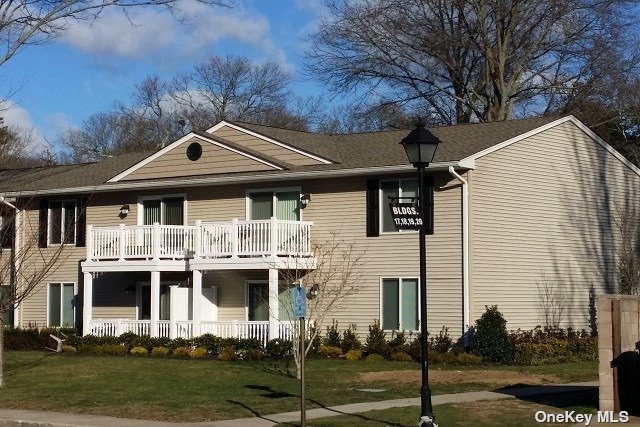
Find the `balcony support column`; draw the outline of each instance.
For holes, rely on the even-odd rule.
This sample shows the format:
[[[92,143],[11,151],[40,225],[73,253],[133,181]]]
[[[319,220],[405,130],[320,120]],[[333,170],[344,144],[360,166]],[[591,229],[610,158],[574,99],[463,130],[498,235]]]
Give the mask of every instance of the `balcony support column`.
[[[202,306],[202,271],[198,270],[193,270],[192,306],[193,335],[193,336],[197,336],[201,335]]]
[[[150,290],[151,293],[150,298],[150,335],[153,337],[158,337],[159,333],[158,326],[160,310],[160,271],[151,271]]]
[[[84,273],[83,290],[83,331],[82,329],[83,336],[91,334],[92,311],[93,293],[93,277],[92,273]]]
[[[269,269],[268,288],[269,323],[269,340],[280,338],[279,329],[279,305],[278,282],[278,269],[271,268]]]

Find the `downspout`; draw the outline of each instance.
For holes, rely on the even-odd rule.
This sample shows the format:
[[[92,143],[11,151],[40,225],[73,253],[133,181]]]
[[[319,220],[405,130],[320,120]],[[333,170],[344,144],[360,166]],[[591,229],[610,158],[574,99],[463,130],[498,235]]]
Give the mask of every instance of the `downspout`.
[[[463,337],[465,346],[469,345],[470,313],[470,300],[469,277],[469,207],[468,182],[460,175],[456,172],[453,166],[448,166],[449,173],[461,183],[462,187],[462,271],[463,279],[462,283],[463,297],[462,303],[463,325]]]
[[[20,268],[20,260],[18,255],[18,251],[20,247],[19,233],[20,227],[19,222],[19,218],[20,210],[16,206],[5,199],[4,197],[0,196],[0,203],[4,204],[15,211],[14,228],[15,232],[13,240],[12,254],[11,255],[13,259],[13,270],[12,274],[15,281],[16,287],[16,292],[19,286],[19,279],[18,272]],[[14,310],[13,325],[20,325],[19,313],[19,309],[17,306]]]

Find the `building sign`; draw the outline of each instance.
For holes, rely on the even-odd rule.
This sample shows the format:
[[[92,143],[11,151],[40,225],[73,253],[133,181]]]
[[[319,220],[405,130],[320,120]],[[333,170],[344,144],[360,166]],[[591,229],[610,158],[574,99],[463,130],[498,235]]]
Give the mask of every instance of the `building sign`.
[[[420,210],[416,204],[412,203],[402,203],[391,201],[389,205],[394,223],[397,230],[419,230],[422,225],[422,220]]]

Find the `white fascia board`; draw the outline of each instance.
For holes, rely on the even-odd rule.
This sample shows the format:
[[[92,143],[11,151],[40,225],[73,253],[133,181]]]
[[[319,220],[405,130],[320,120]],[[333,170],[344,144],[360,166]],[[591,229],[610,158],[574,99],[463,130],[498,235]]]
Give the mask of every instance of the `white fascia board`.
[[[111,191],[120,191],[146,189],[225,185],[243,183],[254,183],[276,181],[344,177],[374,175],[383,175],[412,172],[416,169],[411,165],[394,165],[390,166],[365,167],[361,168],[312,171],[285,171],[275,174],[232,176],[184,179],[176,180],[159,180],[127,182],[109,182],[95,186],[79,187],[60,189],[16,192],[7,192],[1,195],[8,197],[44,196],[51,195],[90,193],[95,193]],[[472,162],[436,162],[429,165],[427,171],[447,171],[450,165],[458,169],[473,169]]]
[[[123,178],[141,168],[157,158],[179,146],[183,143],[193,138],[197,138],[201,141],[215,145],[264,164],[278,170],[282,170],[283,168],[257,157],[228,146],[212,139],[205,138],[195,133],[191,132],[174,142],[131,167],[107,181],[110,183],[119,181]]]
[[[207,130],[206,129],[206,133],[212,133],[225,126],[227,126],[260,139],[310,158],[325,164],[333,164],[333,162],[329,160],[307,152],[299,149],[287,144],[274,140],[270,138],[237,125],[224,121],[222,121]]]

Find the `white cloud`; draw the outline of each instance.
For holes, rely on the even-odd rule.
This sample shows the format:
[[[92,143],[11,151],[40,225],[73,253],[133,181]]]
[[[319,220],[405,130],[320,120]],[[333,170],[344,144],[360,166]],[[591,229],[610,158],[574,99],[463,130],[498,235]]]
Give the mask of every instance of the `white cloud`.
[[[38,154],[43,152],[49,145],[43,136],[34,124],[30,113],[25,109],[17,105],[11,101],[5,101],[0,104],[0,115],[4,120],[4,124],[18,129],[21,134],[26,137],[29,143],[27,147],[29,154]]]
[[[65,42],[82,51],[109,57],[113,56],[134,59],[144,59],[155,56],[170,54],[179,57],[193,57],[223,39],[233,40],[243,42],[276,60],[284,61],[284,52],[278,48],[270,36],[270,25],[265,16],[244,10],[240,7],[228,9],[208,6],[193,0],[181,0],[177,6],[176,19],[166,10],[150,8],[140,9],[128,15],[116,8],[105,10],[98,20],[69,23],[69,29],[63,38]]]

